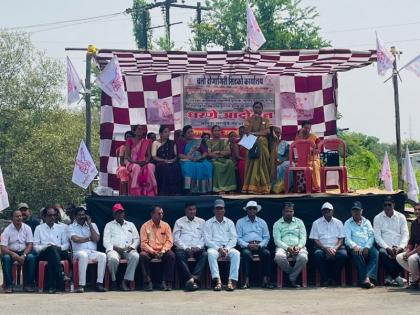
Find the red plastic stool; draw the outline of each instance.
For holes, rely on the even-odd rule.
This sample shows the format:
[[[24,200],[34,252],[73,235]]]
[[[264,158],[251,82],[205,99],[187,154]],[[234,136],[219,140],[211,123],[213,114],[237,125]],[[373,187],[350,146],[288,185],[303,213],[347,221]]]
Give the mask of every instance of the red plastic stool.
[[[39,261],[38,268],[38,293],[42,293],[44,288],[45,274],[45,270],[48,263],[47,261]],[[65,276],[69,276],[70,272],[70,268],[69,263],[67,260],[61,260],[61,265],[63,265],[64,272]],[[70,289],[69,281],[65,281],[65,291],[69,293]]]
[[[341,271],[341,286],[344,287],[346,286],[346,273],[345,266],[344,266]],[[321,282],[319,270],[318,269],[316,270],[315,281],[316,287],[320,287],[320,282]]]
[[[283,276],[283,271],[277,264],[277,286],[278,288],[282,288],[283,286],[283,282],[284,274]],[[302,287],[306,288],[308,286],[307,275],[307,265],[305,265],[305,266],[302,270],[301,274],[302,282]],[[290,258],[287,259],[289,260],[287,261],[292,262],[292,259]]]
[[[110,282],[110,276],[108,268],[108,266],[105,270],[104,283],[104,287],[108,290],[109,290]],[[135,290],[135,280],[131,281],[130,282],[130,288],[131,290]],[[126,259],[120,259],[119,262],[119,264],[127,264],[128,262],[128,260]]]

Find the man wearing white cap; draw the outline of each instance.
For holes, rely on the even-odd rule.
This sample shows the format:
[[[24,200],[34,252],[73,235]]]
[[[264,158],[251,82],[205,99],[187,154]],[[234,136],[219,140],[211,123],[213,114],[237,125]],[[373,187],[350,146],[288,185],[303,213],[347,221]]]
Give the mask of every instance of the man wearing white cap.
[[[275,288],[269,281],[270,280],[271,262],[271,256],[270,251],[266,248],[270,239],[270,236],[267,224],[264,220],[255,215],[263,208],[254,201],[249,201],[243,209],[247,212],[247,216],[242,218],[237,221],[236,227],[238,238],[238,244],[241,248],[242,261],[244,266],[244,273],[245,279],[243,289],[249,288],[249,275],[253,259],[253,255],[257,255],[261,258],[262,266],[263,280],[262,287],[267,288]]]
[[[225,203],[221,198],[214,201],[214,212],[215,216],[205,222],[204,229],[204,235],[205,243],[208,248],[208,260],[212,278],[215,284],[214,289],[216,291],[221,291],[222,285],[219,272],[218,261],[217,261],[219,257],[229,257],[230,263],[230,267],[229,278],[227,288],[228,291],[233,291],[236,287],[240,262],[240,252],[234,248],[237,243],[237,235],[234,222],[224,216],[225,212]]]
[[[341,221],[333,217],[334,212],[333,205],[326,201],[321,207],[322,217],[313,222],[309,238],[314,240],[315,246],[314,253],[315,263],[319,271],[322,285],[327,287],[330,282],[334,285],[337,283],[340,278],[340,273],[346,262],[347,258],[347,251],[344,246],[343,242],[345,235],[343,224]],[[328,279],[327,270],[331,271],[330,275],[330,279]]]

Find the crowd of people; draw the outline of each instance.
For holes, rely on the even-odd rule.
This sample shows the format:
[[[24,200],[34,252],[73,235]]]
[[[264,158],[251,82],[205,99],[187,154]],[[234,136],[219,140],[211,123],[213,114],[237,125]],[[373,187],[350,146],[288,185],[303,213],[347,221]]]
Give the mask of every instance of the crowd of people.
[[[255,201],[248,201],[244,209],[246,214],[235,223],[226,216],[225,202],[220,198],[214,201],[214,216],[206,220],[198,217],[196,203],[185,204],[185,215],[176,221],[172,230],[168,223],[163,221],[164,209],[158,205],[151,207],[149,220],[139,227],[125,219],[125,208],[119,202],[112,207],[114,219],[106,224],[103,233],[104,252],[97,251],[97,245],[100,240],[100,232],[83,207],[75,207],[69,214],[69,224],[61,222],[60,208],[48,206],[42,210],[42,223],[33,218],[27,204],[23,203],[12,213],[12,222],[1,234],[1,257],[4,279],[3,292],[9,293],[13,292],[12,266],[15,261],[24,268],[24,291],[33,292],[36,281],[36,268],[38,261],[47,261],[46,288],[50,294],[61,288],[70,275],[64,272],[61,261],[71,259],[78,261],[78,287],[76,292],[84,292],[86,284],[86,273],[89,262],[97,263],[96,290],[102,292],[107,290],[104,286],[104,277],[108,268],[111,290],[121,289],[127,291],[135,289],[132,285],[139,263],[144,290],[149,291],[153,290],[154,275],[151,271],[151,264],[158,261],[162,272],[161,290],[172,290],[177,265],[188,292],[199,289],[203,273],[207,264],[210,270],[213,289],[218,292],[223,289],[219,268],[219,262],[229,260],[229,272],[225,289],[232,292],[238,286],[245,289],[250,287],[250,279],[255,267],[252,259],[258,255],[262,269],[262,288],[275,288],[271,280],[273,261],[288,277],[290,287],[299,288],[298,278],[308,262],[308,251],[311,252],[323,286],[339,284],[342,269],[350,256],[356,268],[359,286],[369,289],[374,287],[378,277],[378,264],[380,259],[386,271],[385,285],[407,286],[402,269],[409,271],[409,289],[418,289],[420,241],[420,204],[416,204],[414,208],[416,219],[411,225],[410,235],[405,216],[394,209],[394,200],[386,196],[382,211],[373,219],[373,224],[363,216],[363,205],[357,201],[351,206],[351,217],[343,223],[334,216],[334,206],[326,201],[321,208],[322,216],[313,223],[309,235],[315,246],[307,248],[307,232],[303,221],[295,216],[294,204],[288,202],[284,203],[281,217],[274,223],[271,233],[265,220],[257,215],[262,207]],[[117,285],[117,271],[123,259],[127,266],[121,283]],[[242,263],[244,278],[239,286],[239,267]],[[275,246],[275,252],[270,251],[269,243],[272,236]]]
[[[159,130],[159,138],[153,133],[147,133],[147,128],[143,125],[133,126],[132,130],[125,133],[125,144],[117,150],[119,165],[116,171],[117,176],[123,184],[128,186],[121,194],[126,192],[130,195],[139,196],[198,194],[216,193],[220,194],[238,192],[249,194],[259,194],[280,193],[285,191],[284,179],[289,163],[289,144],[281,138],[281,128],[272,125],[268,118],[263,117],[263,106],[261,102],[254,102],[253,107],[254,114],[238,130],[238,134],[234,131],[230,132],[227,138],[223,138],[220,126],[214,124],[211,128],[211,134],[203,133],[200,140],[195,138],[192,126],[186,125],[182,130],[175,130],[174,140],[170,140],[170,128],[162,125]],[[313,170],[312,186],[314,192],[318,192],[320,188],[320,170],[319,151],[315,150],[309,160]],[[320,141],[311,131],[311,125],[310,121],[305,121],[295,138],[309,140],[317,147]],[[254,147],[248,151],[245,147],[238,144],[242,137],[251,134],[257,137]],[[293,180],[291,176],[287,185],[291,186]]]

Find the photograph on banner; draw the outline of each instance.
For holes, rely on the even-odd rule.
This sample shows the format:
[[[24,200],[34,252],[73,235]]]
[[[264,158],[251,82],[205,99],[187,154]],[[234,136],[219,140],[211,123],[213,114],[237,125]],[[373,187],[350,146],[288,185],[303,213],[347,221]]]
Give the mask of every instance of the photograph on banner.
[[[184,125],[192,125],[197,136],[204,132],[209,132],[212,125],[219,125],[222,130],[222,136],[226,137],[230,131],[237,131],[239,127],[243,125],[245,120],[253,115],[252,105],[256,101],[260,101],[264,107],[263,117],[269,118],[274,125],[275,121],[276,95],[277,78],[271,76],[239,75],[225,76],[199,75],[186,75],[184,78],[184,96],[183,101],[184,121]]]
[[[171,97],[160,99],[146,99],[147,111],[147,123],[150,124],[163,125],[167,125],[174,124],[174,109],[180,107],[180,96],[174,96],[176,97]]]
[[[314,115],[314,111],[315,97],[314,93],[302,93],[284,92],[280,92],[280,98],[281,118],[284,120],[296,120],[303,121],[312,119]]]

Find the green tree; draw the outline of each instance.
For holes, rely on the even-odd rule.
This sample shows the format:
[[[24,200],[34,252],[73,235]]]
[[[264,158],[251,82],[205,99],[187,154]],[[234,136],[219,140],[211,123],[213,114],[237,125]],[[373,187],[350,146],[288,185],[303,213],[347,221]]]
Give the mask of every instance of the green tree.
[[[372,152],[365,149],[361,148],[358,152],[348,157],[347,162],[348,176],[354,178],[349,180],[349,186],[353,189],[360,189],[372,187],[377,187],[379,184],[379,174],[381,165],[376,157]]]
[[[319,27],[314,24],[314,20],[318,15],[315,7],[311,6],[301,6],[301,0],[254,0],[252,3],[254,4],[253,11],[266,38],[266,42],[261,49],[301,49],[318,48],[328,46],[329,42],[321,38],[319,34]],[[198,48],[199,44],[203,44],[205,47],[215,45],[223,47],[224,50],[240,50],[244,48],[246,43],[246,0],[214,0],[210,1],[206,1],[206,6],[210,7],[203,19],[202,23],[193,22],[192,26],[194,37],[191,42],[194,50]]]
[[[138,48],[145,48],[144,29],[144,25],[143,20],[146,16],[147,38],[147,45],[149,50],[153,49],[152,48],[152,31],[150,30],[151,22],[150,15],[148,10],[142,10],[147,4],[146,0],[133,0],[133,10],[132,15],[133,27],[133,31],[136,42]]]
[[[84,138],[84,111],[69,109],[63,105],[64,101],[63,94],[65,90],[65,75],[64,66],[59,62],[46,56],[35,48],[27,34],[0,32],[0,164],[2,168],[12,208],[19,202],[26,201],[35,209],[53,201],[60,202],[70,202],[81,203],[84,192],[71,182],[71,177],[75,158],[80,140]],[[92,149],[94,159],[98,162],[99,126],[99,114],[98,109],[94,109]]]
[[[159,50],[168,51],[174,50],[175,46],[174,40],[169,42],[169,41],[167,36],[163,36],[161,37],[160,37],[156,40],[154,42],[157,46]]]

